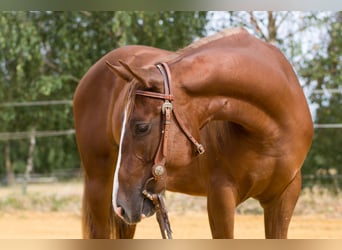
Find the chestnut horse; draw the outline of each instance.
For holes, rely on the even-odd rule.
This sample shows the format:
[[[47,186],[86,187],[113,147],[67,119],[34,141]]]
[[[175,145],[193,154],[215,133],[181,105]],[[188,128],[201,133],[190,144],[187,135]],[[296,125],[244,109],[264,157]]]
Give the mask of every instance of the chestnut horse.
[[[142,218],[153,215],[155,209],[148,195],[160,193],[166,190],[194,195],[206,196],[210,226],[213,238],[234,238],[234,215],[236,206],[251,197],[259,201],[264,210],[265,238],[286,238],[291,217],[301,189],[301,168],[310,147],[313,135],[313,124],[306,100],[292,67],[280,51],[273,46],[256,38],[240,27],[223,31],[210,37],[204,38],[177,52],[170,52],[146,46],[126,46],[112,51],[99,60],[85,75],[77,88],[74,99],[74,113],[77,141],[85,175],[85,183],[83,201],[83,237],[88,238],[133,238],[136,225]]]

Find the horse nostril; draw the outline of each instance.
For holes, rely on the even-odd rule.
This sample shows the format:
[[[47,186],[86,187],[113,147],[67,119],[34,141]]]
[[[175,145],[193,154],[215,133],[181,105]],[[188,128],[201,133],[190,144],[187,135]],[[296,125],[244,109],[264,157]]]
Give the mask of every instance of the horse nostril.
[[[124,211],[122,207],[119,206],[115,208],[115,212],[119,217],[123,217],[124,213]]]
[[[121,209],[121,216],[124,217],[125,215],[125,210],[123,209]]]

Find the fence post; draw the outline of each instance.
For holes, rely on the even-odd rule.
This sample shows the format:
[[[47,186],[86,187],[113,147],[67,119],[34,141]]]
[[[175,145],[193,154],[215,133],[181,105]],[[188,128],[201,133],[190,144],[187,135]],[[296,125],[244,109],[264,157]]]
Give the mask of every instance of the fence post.
[[[36,135],[35,130],[34,128],[31,132],[30,139],[30,144],[29,149],[27,163],[24,178],[23,182],[22,193],[25,195],[27,192],[27,186],[29,181],[31,177],[30,175],[33,170],[33,156],[34,150],[36,143]]]

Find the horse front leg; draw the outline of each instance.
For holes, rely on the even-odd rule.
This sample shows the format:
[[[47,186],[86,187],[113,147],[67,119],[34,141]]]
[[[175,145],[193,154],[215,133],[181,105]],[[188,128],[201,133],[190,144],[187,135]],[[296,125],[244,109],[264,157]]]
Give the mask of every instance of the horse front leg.
[[[113,174],[109,173],[95,174],[86,175],[84,184],[83,203],[82,220],[83,238],[89,239],[90,238],[100,238],[104,239],[113,238],[133,238],[136,226],[134,225],[128,225],[115,215],[112,203],[112,198]]]
[[[111,234],[110,221],[111,221],[110,214],[110,204],[107,196],[111,196],[106,189],[105,185],[99,181],[93,178],[95,177],[90,178],[86,176],[84,182],[83,202],[82,207],[82,224],[83,238],[87,239],[100,238],[110,238]]]
[[[211,183],[209,190],[207,199],[208,213],[212,237],[218,239],[222,239],[226,238],[230,239],[234,238],[234,221],[236,201],[236,193],[234,188],[230,185],[226,183],[221,183],[215,180],[215,183]]]
[[[300,193],[301,189],[301,174],[299,171],[296,176],[282,193],[266,203],[261,203],[264,209],[265,234],[266,238],[281,239],[281,238],[286,239],[287,237],[288,229],[292,215]]]

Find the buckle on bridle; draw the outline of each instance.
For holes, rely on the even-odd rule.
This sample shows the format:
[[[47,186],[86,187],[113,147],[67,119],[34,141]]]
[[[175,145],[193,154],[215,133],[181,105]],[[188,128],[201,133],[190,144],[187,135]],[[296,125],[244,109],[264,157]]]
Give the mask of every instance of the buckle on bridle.
[[[206,153],[205,152],[205,150],[202,144],[198,144],[197,147],[197,151],[199,155]]]
[[[172,103],[167,100],[166,100],[163,105],[162,108],[162,113],[165,114],[166,113],[166,109],[170,109],[168,110],[172,111]]]

